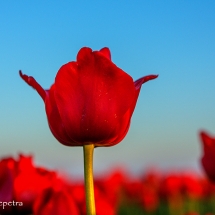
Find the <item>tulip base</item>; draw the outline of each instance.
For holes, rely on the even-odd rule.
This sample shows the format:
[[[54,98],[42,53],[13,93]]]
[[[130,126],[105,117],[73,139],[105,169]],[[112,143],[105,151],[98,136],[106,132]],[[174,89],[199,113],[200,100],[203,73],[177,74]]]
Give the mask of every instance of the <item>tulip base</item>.
[[[87,215],[96,215],[95,205],[94,192],[93,172],[93,158],[94,144],[88,144],[90,145],[85,145],[83,146],[84,156],[84,171],[85,187],[86,203]]]

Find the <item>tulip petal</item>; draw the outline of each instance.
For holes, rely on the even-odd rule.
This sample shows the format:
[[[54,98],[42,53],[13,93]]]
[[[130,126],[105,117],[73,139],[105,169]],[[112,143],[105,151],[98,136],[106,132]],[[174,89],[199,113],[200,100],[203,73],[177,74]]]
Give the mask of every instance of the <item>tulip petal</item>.
[[[107,59],[111,60],[111,54],[109,48],[105,47],[103,48],[99,51],[100,53],[101,54],[107,58]]]
[[[158,77],[158,75],[149,75],[141,78],[134,82],[135,90],[136,88],[136,93],[133,101],[129,109],[126,113],[122,118],[122,119],[118,125],[119,126],[118,129],[119,132],[117,138],[116,138],[110,142],[110,143],[112,143],[107,146],[112,146],[118,143],[124,138],[127,133],[130,126],[130,120],[136,105],[140,89],[141,89],[142,84],[150,80],[152,80]]]
[[[135,95],[135,90],[132,78],[100,53],[101,52],[92,52],[92,50],[88,48],[82,48],[77,55],[77,62],[71,62],[60,68],[55,80],[56,87],[55,94],[56,102],[62,121],[69,136],[74,139],[83,143],[91,142],[98,143],[102,140],[102,142],[108,139],[113,132],[113,131],[118,132],[115,128],[118,123],[119,118],[123,117],[133,102]],[[116,136],[116,133],[112,136]]]
[[[140,78],[134,82],[134,83],[136,90],[139,90],[141,88],[142,84],[150,80],[152,80],[158,77],[158,75],[147,75],[149,76],[145,76],[141,78]]]
[[[116,127],[116,131],[118,131],[117,136],[113,137],[115,138],[110,139],[107,141],[101,144],[100,146],[111,146],[115,145],[123,140],[127,133],[129,129],[130,125],[130,122],[131,114],[129,109],[127,112],[118,123]]]
[[[52,133],[58,141],[65,145],[70,146],[77,146],[81,144],[78,144],[72,139],[68,136],[65,129],[61,119],[60,116],[56,103],[54,95],[55,87],[55,85],[52,85],[49,91],[48,91],[45,103],[46,110],[48,121],[49,126]]]
[[[29,85],[35,89],[44,101],[45,101],[46,95],[46,90],[43,89],[32,76],[28,76],[22,73],[21,69],[19,72],[21,78]]]
[[[58,141],[65,145],[69,146],[73,145],[77,145],[77,143],[70,138],[69,138],[64,129],[57,107],[53,93],[54,89],[54,85],[49,89],[51,90],[44,90],[36,81],[33,77],[23,74],[20,69],[19,73],[21,77],[24,81],[35,89],[36,89],[39,95],[41,96],[45,103],[46,110],[48,121],[49,126],[52,133]]]
[[[129,108],[131,109],[131,112],[132,114],[136,105],[137,100],[142,86],[142,84],[146,83],[146,82],[154,79],[158,77],[158,75],[147,75],[149,76],[145,76],[140,78],[134,82],[135,90],[136,88],[136,93],[133,103],[132,102],[133,106]]]

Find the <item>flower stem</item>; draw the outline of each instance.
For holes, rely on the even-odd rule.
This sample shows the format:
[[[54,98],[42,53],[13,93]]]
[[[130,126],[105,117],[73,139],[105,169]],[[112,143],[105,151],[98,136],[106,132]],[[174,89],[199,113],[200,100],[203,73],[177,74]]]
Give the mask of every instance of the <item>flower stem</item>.
[[[90,145],[85,145],[83,146],[84,154],[84,171],[85,185],[86,201],[87,215],[96,215],[95,205],[94,192],[93,174],[93,156],[94,144],[88,144]]]

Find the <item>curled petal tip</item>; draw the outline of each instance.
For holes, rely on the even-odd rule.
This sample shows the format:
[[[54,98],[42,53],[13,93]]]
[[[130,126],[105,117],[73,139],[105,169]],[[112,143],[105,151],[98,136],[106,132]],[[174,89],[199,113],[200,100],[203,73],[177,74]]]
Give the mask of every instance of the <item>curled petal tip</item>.
[[[146,82],[157,78],[159,76],[157,75],[147,75],[149,76],[145,76],[139,79],[134,82],[136,89],[141,89],[139,88],[143,85],[142,84]]]
[[[105,47],[101,49],[100,50],[99,52],[103,54],[107,59],[111,60],[111,55],[110,51],[108,47]]]
[[[23,74],[21,70],[19,70],[19,74],[22,79],[24,75]]]
[[[145,77],[146,79],[146,81],[151,80],[152,80],[158,77],[160,75],[149,75]]]
[[[44,101],[46,96],[46,91],[42,88],[32,76],[28,76],[24,74],[23,74],[21,70],[19,70],[19,74],[22,79],[29,85],[35,89],[42,98]]]
[[[24,74],[23,74],[21,70],[19,70],[19,74],[22,79],[28,84],[34,88],[33,84],[32,86],[32,81],[33,77],[30,76],[30,77]]]

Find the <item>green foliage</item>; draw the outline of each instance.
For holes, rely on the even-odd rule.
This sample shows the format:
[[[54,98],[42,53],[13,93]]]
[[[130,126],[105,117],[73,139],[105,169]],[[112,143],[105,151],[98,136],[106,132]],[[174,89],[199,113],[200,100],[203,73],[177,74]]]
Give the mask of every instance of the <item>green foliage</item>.
[[[149,211],[145,210],[143,206],[137,203],[126,204],[122,204],[119,209],[117,215],[169,215],[215,215],[215,196],[212,196],[212,197],[199,200],[190,198],[185,198],[180,207],[180,203],[177,208],[176,206],[170,204],[170,202],[166,201],[161,201],[156,209]]]

